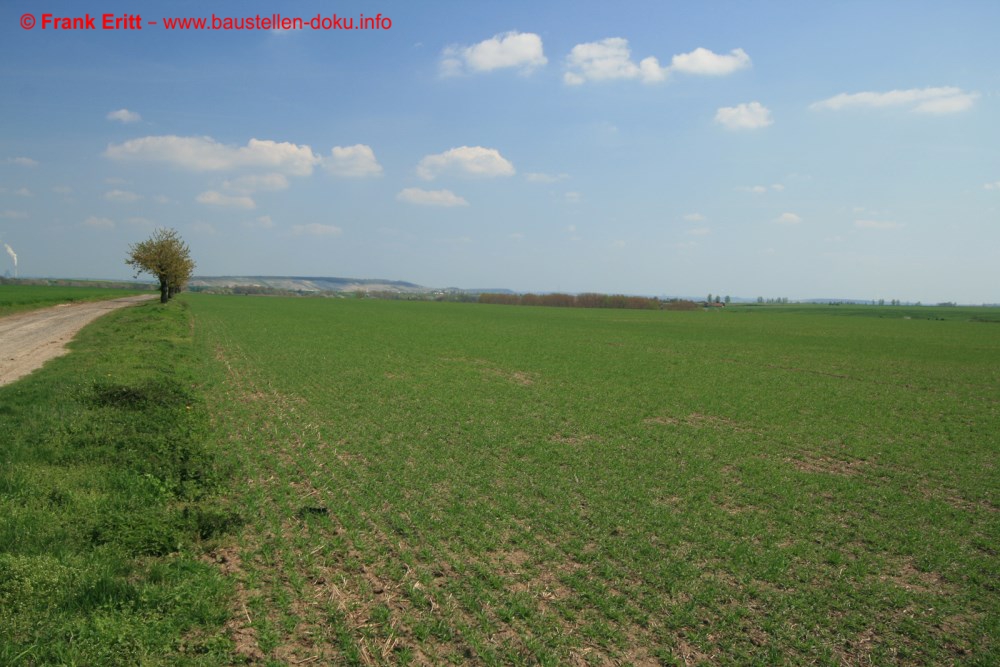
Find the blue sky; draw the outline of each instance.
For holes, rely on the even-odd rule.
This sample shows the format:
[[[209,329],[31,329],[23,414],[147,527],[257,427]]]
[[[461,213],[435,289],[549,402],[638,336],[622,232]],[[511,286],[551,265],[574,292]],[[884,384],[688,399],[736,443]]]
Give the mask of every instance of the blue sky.
[[[0,6],[0,240],[16,252],[21,276],[127,278],[126,248],[159,227],[175,227],[190,244],[201,275],[314,275],[403,279],[434,287],[504,287],[522,291],[590,291],[647,294],[871,298],[978,303],[1000,300],[1000,1],[737,2],[252,2],[4,2]],[[217,16],[389,16],[392,26],[382,30],[166,31],[163,17],[209,17]],[[140,14],[143,30],[58,31],[42,27],[43,15],[72,16]],[[13,270],[13,258],[0,255],[0,273]],[[38,21],[31,31],[20,27],[24,13]]]

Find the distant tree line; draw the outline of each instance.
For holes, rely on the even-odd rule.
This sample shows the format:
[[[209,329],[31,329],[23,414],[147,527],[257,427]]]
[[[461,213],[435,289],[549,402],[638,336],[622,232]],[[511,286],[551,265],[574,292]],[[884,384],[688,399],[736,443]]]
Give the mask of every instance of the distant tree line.
[[[579,308],[596,308],[658,310],[664,309],[675,310],[692,310],[698,307],[694,302],[678,299],[666,301],[653,297],[644,297],[615,294],[584,293],[576,295],[561,293],[538,294],[528,293],[524,294],[484,293],[478,297],[478,303],[501,305],[536,306]]]

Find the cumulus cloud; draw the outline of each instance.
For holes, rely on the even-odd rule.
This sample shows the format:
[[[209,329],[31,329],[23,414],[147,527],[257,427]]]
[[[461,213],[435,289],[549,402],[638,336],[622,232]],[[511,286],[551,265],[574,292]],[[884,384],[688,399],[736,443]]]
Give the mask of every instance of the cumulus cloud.
[[[312,236],[338,236],[342,233],[342,229],[333,225],[329,225],[317,223],[311,223],[302,225],[293,225],[292,230],[293,234],[297,236],[307,235]]]
[[[988,183],[984,184],[984,189],[989,190],[1000,190],[1000,181],[997,181],[993,183]]]
[[[687,231],[688,235],[701,236],[710,234],[711,232],[710,228],[706,227],[695,227],[697,228],[692,228]]]
[[[429,155],[423,158],[417,166],[417,175],[424,180],[432,180],[443,173],[452,172],[472,176],[486,177],[509,176],[514,174],[515,170],[511,162],[501,156],[498,150],[492,148],[462,146],[437,154]]]
[[[685,74],[711,76],[723,76],[751,66],[750,57],[741,49],[734,49],[728,54],[717,54],[701,46],[688,53],[673,55],[670,65],[661,65],[658,59],[652,56],[644,58],[637,63],[633,61],[627,39],[615,37],[595,42],[584,43],[574,46],[567,58],[567,71],[564,75],[564,82],[569,85],[580,85],[588,81],[601,81],[623,79],[635,79],[648,84],[665,81],[674,71]]]
[[[690,213],[692,214],[687,214],[683,216],[684,220],[692,222],[700,222],[706,220],[705,216],[699,213]]]
[[[141,199],[141,196],[133,192],[116,189],[105,193],[104,198],[105,200],[118,203],[129,203],[137,201]]]
[[[223,194],[217,191],[207,191],[200,194],[196,197],[196,201],[203,204],[215,206],[236,208],[251,209],[256,207],[254,200],[247,196],[232,196]]]
[[[125,124],[139,122],[141,118],[140,114],[124,108],[109,112],[106,116],[106,120],[117,121]]]
[[[31,158],[26,157],[22,156],[16,156],[18,157],[7,158],[7,163],[14,164],[21,166],[30,167],[34,167],[38,166],[39,162]]]
[[[621,38],[607,38],[600,41],[579,44],[573,47],[567,59],[567,71],[564,76],[564,82],[570,85],[580,85],[587,81],[603,81],[621,79],[639,79],[646,83],[662,82],[667,76],[667,71],[659,65],[659,61],[654,57],[645,58],[637,65],[632,59],[627,39]]]
[[[424,190],[420,188],[405,188],[397,195],[397,199],[404,202],[421,205],[445,207],[467,206],[468,202],[463,198],[446,189],[440,190]]]
[[[749,130],[762,128],[772,124],[771,112],[757,101],[740,104],[735,107],[723,107],[718,109],[714,120],[730,130]]]
[[[115,227],[115,223],[110,219],[105,217],[90,216],[84,220],[82,224],[95,229],[111,229]]]
[[[891,221],[884,221],[868,219],[858,219],[854,221],[854,226],[859,229],[876,230],[894,230],[901,229],[904,225],[900,223]]]
[[[268,140],[250,139],[246,146],[239,147],[222,144],[209,137],[186,137],[166,135],[162,136],[149,136],[109,145],[104,154],[108,158],[121,161],[135,161],[158,162],[193,171],[219,171],[250,167],[265,168],[299,176],[310,175],[320,158],[314,154],[309,146]]]
[[[286,176],[280,173],[266,173],[268,174],[242,176],[235,179],[224,181],[223,186],[225,189],[242,193],[249,194],[258,191],[277,191],[289,188],[289,182]]]
[[[0,212],[0,219],[25,219],[29,217],[27,213],[28,212],[12,210],[8,209]]]
[[[802,218],[795,213],[785,212],[772,221],[779,224],[787,224],[791,225],[798,224],[802,222]]]
[[[978,92],[968,92],[956,87],[926,87],[918,89],[894,90],[886,92],[878,92],[842,93],[810,105],[810,110],[839,110],[857,108],[907,107],[911,111],[919,113],[940,114],[956,113],[968,110],[980,96]]]
[[[576,204],[582,201],[582,193],[574,191],[569,191],[564,194],[564,198],[566,202],[572,204]]]
[[[688,53],[673,56],[670,69],[674,71],[697,75],[718,76],[723,76],[751,66],[751,60],[744,50],[740,48],[734,49],[727,55],[717,54],[707,49],[699,47]]]
[[[23,197],[32,197],[33,193],[26,187],[22,187],[12,191],[12,194]]]
[[[336,146],[332,148],[330,157],[324,161],[324,166],[334,175],[346,177],[357,177],[380,176],[384,170],[378,162],[371,147],[363,144],[355,144],[357,145],[344,147]]]
[[[508,68],[519,69],[522,74],[527,74],[548,62],[544,54],[542,41],[539,35],[532,33],[510,32],[500,34],[471,46],[448,46],[442,53],[441,74],[445,76],[454,76],[469,72],[484,72]]]

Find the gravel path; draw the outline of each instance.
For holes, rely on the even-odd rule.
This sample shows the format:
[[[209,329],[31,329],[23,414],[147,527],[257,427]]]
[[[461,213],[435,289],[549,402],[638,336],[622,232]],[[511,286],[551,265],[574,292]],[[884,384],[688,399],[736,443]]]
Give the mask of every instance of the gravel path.
[[[103,301],[61,305],[0,318],[0,386],[10,383],[42,366],[45,361],[68,352],[65,346],[81,328],[98,317],[110,311],[159,297],[155,295],[141,295]]]

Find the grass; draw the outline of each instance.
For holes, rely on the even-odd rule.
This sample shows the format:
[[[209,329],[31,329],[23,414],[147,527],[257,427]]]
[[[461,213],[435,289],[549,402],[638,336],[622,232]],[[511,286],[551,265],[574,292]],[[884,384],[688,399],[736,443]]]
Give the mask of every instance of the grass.
[[[28,285],[0,284],[0,316],[67,303],[113,299],[140,293],[149,290],[128,290],[97,287],[60,287]]]
[[[245,478],[233,498],[249,522],[238,538],[219,545],[212,554],[235,584],[229,629],[237,661],[373,664],[476,663],[486,664],[901,663],[998,664],[998,432],[1000,425],[1000,329],[941,310],[943,319],[905,319],[886,307],[883,317],[835,317],[835,308],[760,309],[682,313],[523,308],[351,300],[259,299],[186,295],[196,320],[195,339],[218,455]]]
[[[191,317],[186,308],[147,305],[114,312],[84,329],[71,347],[74,353],[51,361],[40,371],[0,389],[0,665],[53,665],[221,664],[226,661],[232,642],[215,634],[226,620],[233,587],[202,555],[206,545],[239,522],[239,515],[220,496],[228,476],[208,447],[209,416],[198,385],[198,361],[192,344]]]

